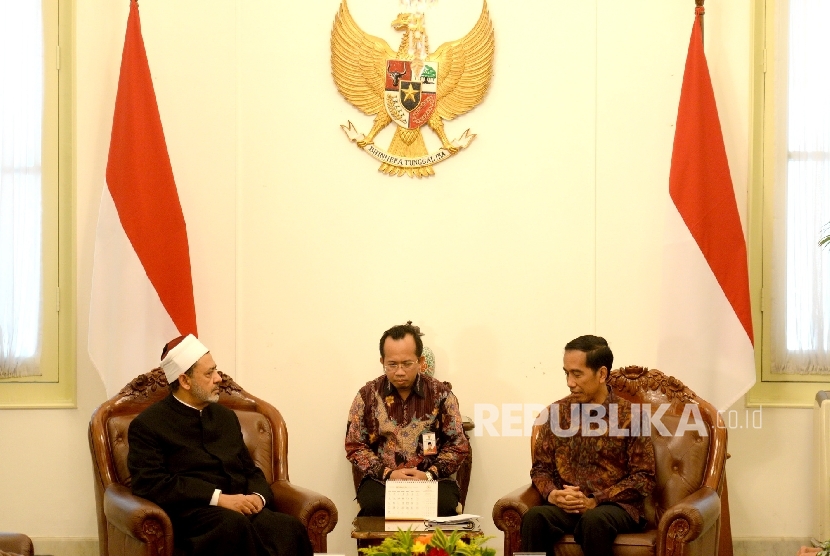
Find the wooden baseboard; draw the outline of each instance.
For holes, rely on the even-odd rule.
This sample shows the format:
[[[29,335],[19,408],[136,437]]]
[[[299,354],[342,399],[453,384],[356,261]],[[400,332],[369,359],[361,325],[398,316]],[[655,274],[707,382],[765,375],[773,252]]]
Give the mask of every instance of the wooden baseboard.
[[[36,556],[46,555],[55,556],[98,556],[99,553],[97,537],[90,538],[78,537],[32,537]]]
[[[733,538],[733,552],[734,556],[796,556],[799,548],[803,545],[809,545],[810,538]]]

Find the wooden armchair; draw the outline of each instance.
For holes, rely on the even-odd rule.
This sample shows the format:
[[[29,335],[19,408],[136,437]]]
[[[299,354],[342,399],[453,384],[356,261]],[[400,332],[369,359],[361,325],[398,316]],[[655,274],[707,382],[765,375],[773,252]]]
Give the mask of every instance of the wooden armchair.
[[[34,551],[33,544],[30,538],[24,534],[14,533],[0,532],[0,555],[17,556],[34,556]]]
[[[640,367],[628,367],[610,372],[609,384],[617,394],[635,403],[651,404],[653,414],[659,404],[667,404],[668,408],[660,419],[672,436],[661,435],[651,426],[656,460],[656,486],[646,501],[647,527],[644,532],[618,535],[613,552],[620,556],[713,556],[719,554],[721,524],[722,518],[728,525],[728,505],[722,505],[721,496],[724,491],[727,432],[720,415],[712,405],[700,398],[680,381],[661,372]],[[528,508],[543,504],[542,497],[531,483],[516,490],[497,501],[493,509],[493,519],[497,527],[504,532],[504,556],[510,556],[521,549],[521,519]],[[572,535],[566,535],[555,545],[556,554],[562,556],[581,556],[582,552]],[[681,419],[686,404],[696,405],[706,429],[706,437],[687,426],[693,422],[689,417]],[[536,425],[531,438],[531,454],[541,425]],[[721,545],[722,553],[731,553],[731,538]],[[686,426],[681,435],[674,436],[681,422]]]
[[[173,556],[174,552],[172,524],[166,513],[156,504],[132,494],[130,488],[130,474],[127,464],[129,424],[145,407],[169,395],[169,387],[163,372],[158,368],[134,379],[114,397],[104,403],[93,413],[89,427],[89,440],[92,459],[101,556],[136,555]],[[222,373],[219,402],[235,411],[240,421],[244,441],[255,463],[261,468],[270,484],[279,511],[296,516],[306,527],[315,552],[326,552],[327,534],[334,529],[338,518],[336,507],[330,499],[317,493],[289,483],[287,458],[288,440],[287,429],[281,414],[271,405],[245,391],[228,376]]]

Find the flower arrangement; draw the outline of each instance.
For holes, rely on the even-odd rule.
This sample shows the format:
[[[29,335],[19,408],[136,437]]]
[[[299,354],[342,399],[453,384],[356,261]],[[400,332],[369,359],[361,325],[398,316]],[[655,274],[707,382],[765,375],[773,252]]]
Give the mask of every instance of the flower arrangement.
[[[485,542],[494,537],[474,537],[468,543],[461,539],[462,533],[454,530],[449,536],[438,528],[434,532],[426,534],[414,533],[410,530],[400,530],[391,537],[386,538],[379,546],[359,550],[368,556],[412,556],[422,554],[426,556],[495,556],[495,549],[482,546]]]
[[[819,543],[814,543],[815,548],[819,549],[815,556],[830,556],[830,540]]]

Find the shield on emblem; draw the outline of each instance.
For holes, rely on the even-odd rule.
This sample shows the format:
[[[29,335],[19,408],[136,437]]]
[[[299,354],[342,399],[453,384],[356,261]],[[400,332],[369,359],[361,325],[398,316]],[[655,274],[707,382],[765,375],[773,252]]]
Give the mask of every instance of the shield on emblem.
[[[402,81],[399,88],[401,102],[406,110],[410,112],[417,107],[421,99],[421,83],[414,81]]]
[[[385,83],[385,107],[392,120],[402,127],[410,129],[416,129],[427,123],[435,109],[437,99],[438,63],[433,61],[422,62],[405,60],[387,60]]]

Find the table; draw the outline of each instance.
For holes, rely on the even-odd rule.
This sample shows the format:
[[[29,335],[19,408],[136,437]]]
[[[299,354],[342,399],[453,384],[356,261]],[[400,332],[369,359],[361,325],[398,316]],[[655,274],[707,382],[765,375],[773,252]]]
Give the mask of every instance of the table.
[[[386,538],[393,536],[398,531],[386,531],[386,521],[384,517],[356,517],[352,523],[353,527],[351,537],[357,540],[357,548],[367,548],[379,545]],[[468,541],[472,538],[482,536],[482,532],[479,528],[474,530],[465,530],[461,531],[461,538]],[[446,532],[450,532],[454,529],[448,528],[441,528]],[[405,529],[408,522],[401,522],[403,528]],[[431,531],[423,531],[423,533],[428,533]]]

